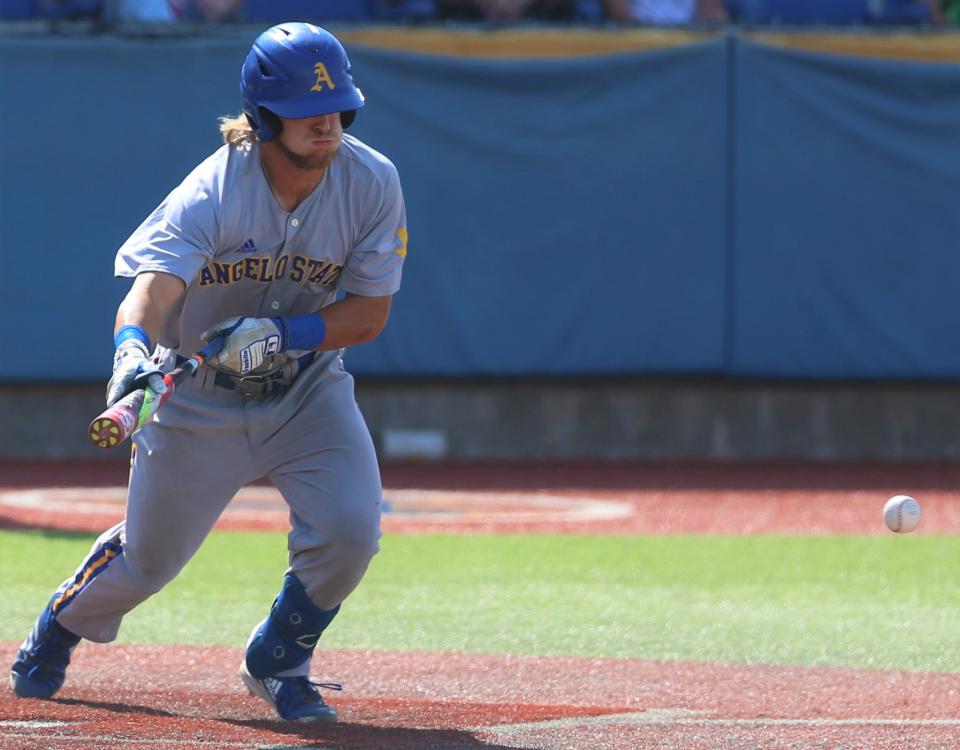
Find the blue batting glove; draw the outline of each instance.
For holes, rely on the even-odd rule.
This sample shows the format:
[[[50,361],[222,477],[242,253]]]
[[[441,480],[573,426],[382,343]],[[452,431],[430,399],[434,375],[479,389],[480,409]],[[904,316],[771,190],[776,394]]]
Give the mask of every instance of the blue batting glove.
[[[163,371],[151,360],[147,346],[137,339],[127,339],[118,346],[114,356],[113,373],[107,385],[106,400],[107,406],[111,406],[132,391],[148,387],[159,395],[166,393],[167,387],[163,380]]]

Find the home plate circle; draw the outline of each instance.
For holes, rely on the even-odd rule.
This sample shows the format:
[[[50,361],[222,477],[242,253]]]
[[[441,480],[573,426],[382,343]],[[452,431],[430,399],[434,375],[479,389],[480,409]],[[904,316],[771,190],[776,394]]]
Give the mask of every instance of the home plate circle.
[[[633,506],[626,502],[582,496],[532,492],[516,492],[398,489],[384,489],[383,525],[388,532],[394,527],[412,531],[441,528],[504,526],[529,527],[541,524],[580,524],[594,522],[614,522],[633,516]],[[0,490],[0,515],[24,519],[36,524],[38,516],[49,517],[55,527],[57,518],[70,518],[74,528],[84,516],[89,517],[95,530],[103,525],[104,519],[122,519],[126,497],[126,487],[74,487]],[[278,491],[274,487],[257,485],[242,488],[228,506],[218,526],[235,528],[287,529],[289,511]]]

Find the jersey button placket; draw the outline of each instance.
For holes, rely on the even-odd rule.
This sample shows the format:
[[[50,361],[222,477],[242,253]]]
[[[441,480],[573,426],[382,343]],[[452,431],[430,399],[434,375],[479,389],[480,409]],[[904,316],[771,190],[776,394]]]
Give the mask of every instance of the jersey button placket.
[[[294,232],[300,226],[300,220],[295,216],[291,216],[288,222],[290,228],[286,238],[285,236],[284,245],[285,245],[290,233]],[[275,312],[280,309],[281,305],[280,301],[278,299],[274,299],[269,305],[270,309]],[[267,292],[268,296],[271,290],[268,286]]]
[[[292,228],[291,231],[295,231],[300,225],[300,221],[298,217],[292,216],[289,221],[290,227]],[[276,311],[280,309],[280,304],[279,300],[272,301],[270,306],[272,310]]]

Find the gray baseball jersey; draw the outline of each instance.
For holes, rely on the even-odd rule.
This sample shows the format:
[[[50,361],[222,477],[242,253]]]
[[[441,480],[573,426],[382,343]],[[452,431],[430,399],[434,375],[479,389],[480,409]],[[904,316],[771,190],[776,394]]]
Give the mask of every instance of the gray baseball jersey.
[[[123,615],[171,580],[194,554],[230,500],[242,486],[266,475],[290,504],[289,564],[314,602],[323,609],[335,608],[358,584],[378,546],[381,499],[380,477],[372,441],[354,400],[353,381],[342,365],[341,352],[324,352],[308,364],[285,392],[259,400],[247,399],[224,387],[209,367],[183,383],[150,423],[134,435],[135,448],[125,522],[103,534],[75,575],[60,586],[56,615],[65,628],[92,641],[114,640]],[[197,167],[139,227],[117,253],[115,272],[122,277],[152,271],[174,274],[188,284],[159,338],[158,357],[169,369],[178,353],[187,357],[201,347],[200,333],[230,316],[292,316],[315,312],[336,300],[338,290],[365,296],[390,296],[398,290],[407,241],[404,206],[397,171],[385,157],[347,134],[319,186],[292,213],[280,208],[261,169],[259,147],[224,146]],[[276,356],[294,358],[304,352],[289,352]]]
[[[200,333],[231,316],[264,317],[312,313],[333,302],[337,290],[368,296],[392,295],[398,290],[407,237],[404,208],[397,171],[388,159],[356,139],[344,133],[342,146],[320,185],[291,213],[280,208],[261,169],[258,145],[248,149],[224,146],[202,163],[157,208],[118,251],[115,269],[117,276],[133,276],[144,271],[160,271],[176,275],[189,285],[160,338],[160,344],[189,356],[201,347]]]

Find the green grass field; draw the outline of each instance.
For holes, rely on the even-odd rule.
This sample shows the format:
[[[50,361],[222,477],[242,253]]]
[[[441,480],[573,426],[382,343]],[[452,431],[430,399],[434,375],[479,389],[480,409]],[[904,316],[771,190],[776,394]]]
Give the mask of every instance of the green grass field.
[[[960,617],[960,538],[949,536],[806,537],[766,536],[728,537],[502,536],[415,535],[387,537],[367,576],[322,640],[327,647],[400,650],[439,650],[874,667],[960,672],[960,641],[955,636]],[[286,562],[286,538],[279,533],[223,533],[213,534],[177,580],[126,618],[121,641],[242,645],[253,625],[263,617],[278,587]],[[81,562],[94,536],[0,531],[0,570],[4,584],[0,608],[0,640],[20,641],[55,586]]]

